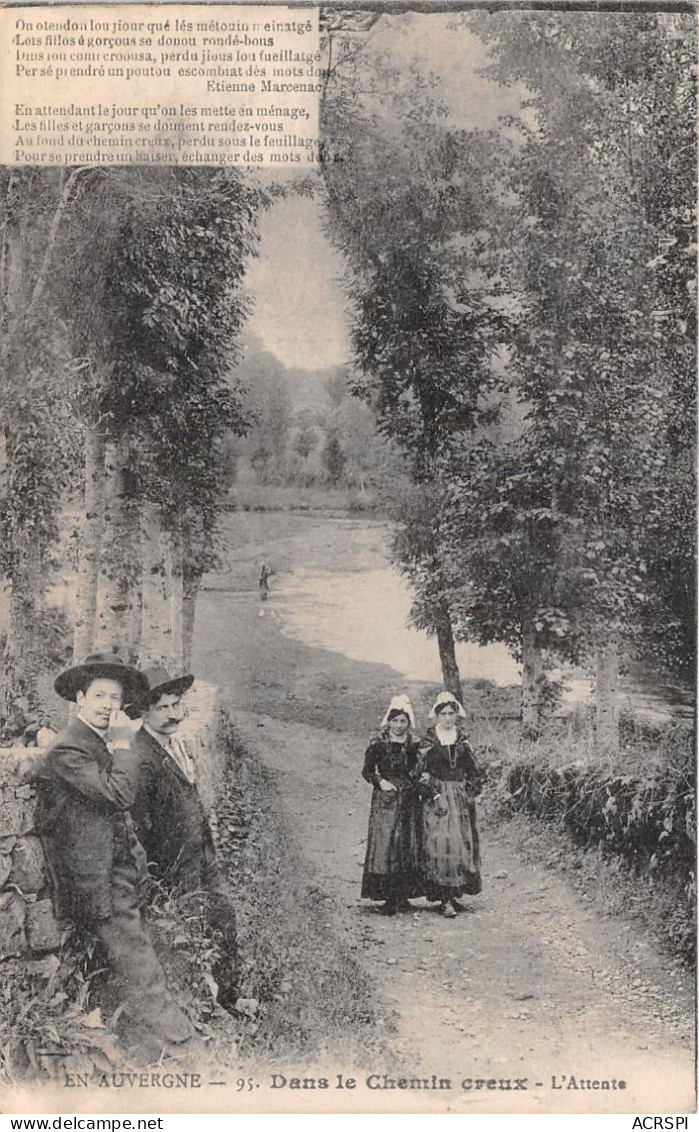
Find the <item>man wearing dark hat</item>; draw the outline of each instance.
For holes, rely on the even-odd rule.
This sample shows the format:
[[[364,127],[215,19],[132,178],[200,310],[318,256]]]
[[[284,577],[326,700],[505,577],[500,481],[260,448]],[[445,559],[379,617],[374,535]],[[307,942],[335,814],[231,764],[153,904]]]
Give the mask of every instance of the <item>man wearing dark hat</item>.
[[[129,715],[142,714],[143,723],[132,742],[132,748],[140,757],[138,788],[132,814],[149,862],[153,862],[160,877],[182,891],[201,895],[210,927],[221,934],[222,959],[213,972],[218,986],[218,1002],[225,1007],[234,1005],[237,995],[237,944],[236,915],[217,862],[210,826],[197,786],[194,760],[178,732],[183,716],[181,698],[195,680],[191,674],[173,679],[164,667],[152,667],[143,673],[147,688],[139,701],[129,706]]]
[[[146,686],[142,675],[112,654],[95,654],[58,675],[54,688],[63,699],[76,703],[79,710],[52,744],[36,780],[40,799],[36,823],[43,839],[56,890],[58,913],[95,932],[105,948],[125,1006],[124,1017],[132,1026],[131,1037],[151,1050],[182,1046],[192,1035],[192,1027],[167,990],[163,971],[144,927],[140,910],[148,881],[145,855],[127,811],[134,801],[138,777],[139,754],[129,748],[126,734],[111,744],[110,724],[124,701],[140,695]]]

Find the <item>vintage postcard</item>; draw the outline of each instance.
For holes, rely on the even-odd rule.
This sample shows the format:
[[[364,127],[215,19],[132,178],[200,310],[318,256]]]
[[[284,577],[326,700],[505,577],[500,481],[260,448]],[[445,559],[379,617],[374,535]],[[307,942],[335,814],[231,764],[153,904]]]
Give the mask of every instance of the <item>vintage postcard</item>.
[[[679,1113],[695,1112],[695,760],[696,20],[689,3],[363,3],[354,4],[5,4],[1,16],[2,352],[0,481],[2,681],[0,685],[0,1106],[5,1113]]]

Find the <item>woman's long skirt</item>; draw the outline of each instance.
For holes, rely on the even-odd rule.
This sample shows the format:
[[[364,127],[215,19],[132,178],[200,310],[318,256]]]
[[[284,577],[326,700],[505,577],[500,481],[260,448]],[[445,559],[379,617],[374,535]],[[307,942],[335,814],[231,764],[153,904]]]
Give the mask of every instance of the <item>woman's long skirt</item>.
[[[437,784],[439,797],[423,802],[421,827],[420,877],[424,894],[430,900],[449,900],[464,894],[474,895],[481,891],[479,835],[477,825],[475,801],[463,782],[445,781]]]
[[[376,900],[388,900],[420,895],[416,874],[417,862],[418,829],[416,804],[412,788],[398,786],[397,791],[383,791],[376,786],[373,793],[370,812],[366,853],[361,892],[361,897]]]

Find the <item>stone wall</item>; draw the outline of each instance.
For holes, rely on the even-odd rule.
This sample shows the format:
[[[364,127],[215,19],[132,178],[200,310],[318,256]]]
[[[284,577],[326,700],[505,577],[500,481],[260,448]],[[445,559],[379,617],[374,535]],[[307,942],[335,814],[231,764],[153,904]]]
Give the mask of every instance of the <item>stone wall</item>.
[[[23,955],[38,956],[59,948],[60,931],[55,919],[49,894],[47,869],[40,841],[33,831],[36,802],[35,792],[29,781],[39,762],[45,755],[37,749],[11,748],[0,750],[0,959]]]
[[[31,781],[45,755],[41,750],[25,748],[0,748],[0,960],[18,957],[37,959],[60,948],[61,930],[54,915],[50,894],[48,871],[41,843],[34,831],[36,796]],[[197,682],[185,700],[188,716],[181,726],[181,736],[189,743],[197,768],[201,795],[208,810],[214,806],[218,795],[218,784],[223,781],[223,753],[216,741],[217,716],[216,687]]]

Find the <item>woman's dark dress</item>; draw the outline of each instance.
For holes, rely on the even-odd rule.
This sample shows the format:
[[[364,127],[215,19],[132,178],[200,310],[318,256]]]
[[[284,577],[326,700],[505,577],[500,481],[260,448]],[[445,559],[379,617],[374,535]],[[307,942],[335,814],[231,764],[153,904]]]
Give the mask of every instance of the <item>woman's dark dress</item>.
[[[417,763],[418,744],[414,739],[407,737],[404,743],[392,742],[387,728],[373,739],[366,751],[362,774],[366,781],[374,785],[370,812],[366,854],[361,893],[361,897],[376,900],[391,900],[420,894],[416,878],[417,856],[417,814],[414,775]],[[389,781],[396,787],[396,791],[384,791],[378,786],[381,779]]]
[[[430,900],[449,900],[464,894],[478,894],[481,890],[479,833],[477,826],[475,796],[481,791],[484,775],[476,763],[470,743],[457,731],[457,741],[451,746],[441,745],[433,729],[427,735],[419,751],[418,775],[428,772],[429,782],[418,787],[422,800],[419,874],[424,895]]]

